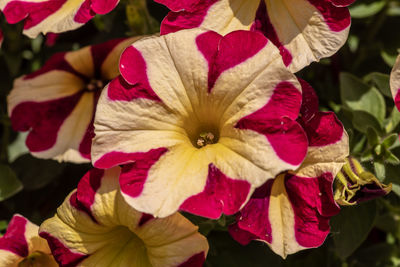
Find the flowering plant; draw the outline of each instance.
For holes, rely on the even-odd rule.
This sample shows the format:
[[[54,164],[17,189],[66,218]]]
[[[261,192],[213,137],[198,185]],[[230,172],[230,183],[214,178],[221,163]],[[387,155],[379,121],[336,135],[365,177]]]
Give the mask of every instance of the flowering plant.
[[[0,72],[0,266],[99,266],[134,267],[267,266],[398,266],[400,259],[400,110],[400,58],[397,51],[400,41],[392,29],[398,26],[400,4],[393,0],[122,0],[0,0]]]

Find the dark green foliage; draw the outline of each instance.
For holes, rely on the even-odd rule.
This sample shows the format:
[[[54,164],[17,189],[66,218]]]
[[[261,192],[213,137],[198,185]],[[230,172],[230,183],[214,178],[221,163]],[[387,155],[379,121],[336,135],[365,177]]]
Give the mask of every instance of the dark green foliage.
[[[370,266],[400,266],[400,144],[398,134],[400,130],[400,114],[394,106],[389,87],[389,75],[400,46],[400,2],[396,0],[358,0],[351,8],[353,22],[348,41],[336,55],[303,69],[298,75],[310,83],[316,90],[320,100],[321,110],[334,110],[343,123],[350,136],[351,155],[358,159],[383,182],[393,184],[393,191],[389,196],[357,206],[344,208],[331,222],[332,232],[322,247],[303,251],[289,257],[285,260],[274,254],[265,243],[253,241],[247,246],[240,245],[229,236],[227,227],[235,217],[224,217],[216,221],[204,219],[190,215],[185,215],[199,226],[201,232],[209,237],[210,249],[205,267],[227,266],[231,267],[298,266],[320,267],[325,266],[357,267]],[[0,233],[4,233],[8,221],[14,213],[20,213],[38,224],[52,215],[70,191],[76,187],[78,181],[91,166],[87,165],[61,164],[54,161],[37,159],[27,154],[17,133],[12,130],[7,114],[6,99],[15,78],[38,69],[54,53],[73,49],[119,37],[156,33],[159,29],[159,24],[167,12],[166,8],[152,1],[136,0],[123,0],[115,10],[104,16],[99,16],[78,30],[61,34],[54,46],[48,47],[43,36],[31,40],[21,34],[22,24],[7,25],[2,16],[0,22],[5,38],[0,54]]]

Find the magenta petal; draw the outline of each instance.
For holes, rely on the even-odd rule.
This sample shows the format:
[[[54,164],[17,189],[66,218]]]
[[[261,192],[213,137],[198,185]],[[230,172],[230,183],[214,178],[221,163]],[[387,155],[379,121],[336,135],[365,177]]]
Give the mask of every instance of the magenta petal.
[[[286,67],[291,64],[293,58],[289,50],[285,48],[281,41],[280,41],[275,29],[270,20],[269,16],[267,12],[265,1],[260,1],[260,4],[257,10],[255,20],[251,28],[252,31],[257,31],[263,33],[273,44],[279,48],[281,56]]]
[[[133,85],[137,84],[141,84],[147,88],[151,88],[148,79],[146,70],[147,70],[146,62],[145,61],[139,50],[132,46],[131,47],[126,48],[124,52],[122,53],[120,61],[120,72],[123,77],[129,84]]]
[[[343,7],[348,6],[355,2],[355,0],[329,0],[331,1],[333,5],[340,7]]]
[[[295,236],[297,241],[301,246],[308,247],[316,247],[321,245],[324,241],[330,230],[329,221],[330,217],[337,214],[340,210],[333,198],[332,186],[333,178],[330,173],[326,173],[316,178],[306,178],[293,175],[287,174],[285,178],[285,182],[286,190],[294,211],[295,217]]]
[[[274,179],[269,180],[262,186],[256,190],[251,198],[244,208],[240,212],[240,213],[237,217],[237,228],[248,233],[247,235],[244,233],[236,233],[235,239],[239,238],[238,242],[242,242],[249,238],[253,236],[252,240],[253,239],[260,239],[270,243],[272,240],[272,230],[270,221],[269,216],[269,206],[271,191]]]
[[[150,87],[143,86],[139,83],[134,85],[129,85],[121,75],[110,82],[108,89],[108,97],[112,100],[126,101],[130,101],[134,99],[143,98],[152,100],[157,101],[161,101],[161,100]]]
[[[40,232],[39,234],[42,238],[46,239],[52,252],[52,254],[57,262],[60,266],[65,267],[75,267],[86,258],[90,255],[88,255],[73,252],[66,247],[56,238],[45,232]]]
[[[63,0],[53,1],[49,0],[49,1],[40,2],[22,1],[13,1],[6,5],[3,11],[4,14],[8,23],[13,24],[25,19],[24,29],[29,29],[38,24],[52,14],[62,7],[67,0]]]
[[[134,153],[130,154],[130,157],[134,162],[127,165],[123,166],[119,179],[120,186],[123,193],[131,197],[137,197],[142,193],[144,185],[147,179],[149,170],[159,159],[162,155],[168,151],[166,148],[160,148],[158,149],[154,149],[146,153]]]
[[[224,36],[221,40],[218,47],[218,52],[214,62],[209,70],[208,81],[208,88],[209,92],[210,92],[216,81],[221,74],[225,71],[241,63],[257,54],[258,52],[266,46],[268,42],[267,38],[261,34],[248,31],[235,31]]]
[[[400,109],[400,88],[397,92],[396,96],[394,97],[394,101],[396,106],[399,111]]]
[[[311,120],[303,125],[304,130],[306,131],[309,142],[309,146],[325,146],[336,143],[342,139],[343,133],[343,127],[341,123],[333,112],[318,112]]]
[[[345,29],[351,24],[351,19],[349,11],[347,7],[342,7],[334,6],[333,3],[340,3],[340,0],[336,1],[328,0],[308,0],[323,16],[328,26],[332,31],[337,32],[343,31]],[[348,0],[343,0],[346,2],[351,2]]]
[[[31,130],[27,138],[26,143],[30,151],[35,152],[43,151],[49,149],[56,143],[58,132],[63,123],[71,113],[80,99],[81,97],[81,93],[77,93],[77,94],[67,97],[50,101],[42,102],[38,103],[34,102],[23,102],[14,108],[10,117],[12,124],[14,130],[21,131],[26,131]],[[46,117],[46,121],[42,119]]]
[[[93,218],[92,212],[91,211],[91,207],[94,203],[95,199],[95,195],[97,191],[100,187],[102,178],[104,177],[104,170],[96,169],[92,169],[85,174],[78,184],[76,194],[76,198],[79,203],[79,206],[84,207],[84,211],[88,213]]]
[[[234,240],[235,240],[242,245],[245,245],[249,244],[252,240],[258,239],[258,236],[255,235],[245,230],[241,229],[238,225],[238,223],[237,223],[230,225],[228,228],[229,233]]]
[[[206,257],[204,252],[202,252],[197,254],[196,254],[191,257],[185,262],[179,265],[178,267],[202,267],[205,261],[205,259]]]
[[[120,0],[91,0],[91,7],[94,12],[98,14],[104,14],[108,13],[114,9],[117,5],[119,1]]]
[[[206,15],[208,10],[212,5],[219,0],[194,0],[184,1],[184,3],[179,3],[182,1],[166,0],[156,0],[156,1],[168,6],[173,12],[169,12],[162,22],[160,30],[160,34],[163,35],[174,32],[184,29],[188,29],[195,28],[201,25]]]
[[[9,251],[21,257],[27,257],[29,253],[28,243],[25,237],[25,231],[27,220],[23,217],[19,215],[14,215],[9,224],[5,235],[0,238],[0,250],[4,250]]]
[[[298,79],[301,85],[302,89],[302,103],[300,111],[301,117],[302,120],[306,122],[310,120],[317,113],[319,109],[319,104],[318,97],[315,92],[313,88],[305,81],[301,79]]]
[[[209,167],[207,182],[205,188],[202,192],[187,199],[180,207],[181,210],[186,211],[201,216],[216,219],[220,217],[222,213],[229,215],[236,213],[245,201],[250,190],[250,185],[248,182],[239,180],[234,180],[228,177],[212,164],[210,164]]]
[[[85,0],[82,4],[79,9],[75,15],[74,20],[75,21],[82,24],[87,22],[91,19],[97,14],[104,14],[108,13],[113,10],[116,6],[118,4],[119,0]]]
[[[157,2],[166,6],[171,10],[174,11],[182,11],[180,10],[191,11],[196,10],[197,7],[203,3],[201,2],[207,2],[207,0],[178,0],[180,1],[174,0],[155,0],[155,2]]]
[[[237,123],[236,127],[240,129],[250,129],[266,136],[277,154],[281,159],[293,165],[297,165],[301,163],[306,155],[308,144],[307,138],[301,126],[294,120],[297,116],[301,103],[301,93],[290,83],[286,82],[282,82],[275,88],[274,93],[268,103],[261,109],[243,118]]]

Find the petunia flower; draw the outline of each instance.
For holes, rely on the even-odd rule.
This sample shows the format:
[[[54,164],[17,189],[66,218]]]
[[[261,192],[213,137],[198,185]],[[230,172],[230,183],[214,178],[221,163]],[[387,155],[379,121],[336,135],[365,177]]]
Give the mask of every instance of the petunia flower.
[[[5,267],[23,267],[36,266],[57,267],[58,265],[51,254],[50,249],[45,239],[39,237],[38,233],[39,227],[20,215],[14,215],[9,224],[5,235],[0,238],[0,266]]]
[[[179,209],[210,218],[217,218],[222,214],[235,214],[248,199],[254,189],[284,170],[297,168],[304,159],[307,148],[307,138],[301,127],[296,121],[301,105],[301,88],[295,76],[283,65],[277,48],[261,34],[247,31],[239,31],[223,36],[211,31],[192,29],[158,37],[147,38],[135,43],[123,52],[120,62],[121,77],[112,81],[105,89],[100,97],[95,118],[95,136],[92,147],[92,162],[96,168],[108,168],[118,165],[124,165],[119,180],[122,194],[128,203],[137,210],[159,217],[168,216]]]
[[[392,95],[396,106],[399,111],[400,111],[400,54],[397,58],[397,59],[390,75],[390,86]]]
[[[129,266],[134,267],[150,266],[155,267],[200,267],[204,262],[208,249],[208,243],[205,237],[198,233],[198,228],[180,214],[176,213],[166,218],[157,219],[147,214],[141,213],[130,207],[124,200],[120,193],[118,184],[119,166],[105,171],[97,169],[93,169],[86,174],[79,183],[77,189],[72,192],[58,209],[55,216],[45,221],[40,227],[40,236],[47,239],[54,256],[61,267],[82,266],[89,266],[104,267],[108,266],[123,267]]]
[[[334,201],[332,185],[335,176],[339,171],[349,153],[348,136],[340,122],[332,112],[319,112],[317,99],[310,86],[301,80],[303,91],[303,102],[301,115],[298,119],[307,133],[309,144],[307,155],[302,165],[295,171],[290,171],[279,175],[273,180],[269,180],[262,186],[255,191],[250,200],[237,216],[237,222],[231,226],[229,230],[234,239],[243,245],[247,244],[252,240],[258,240],[267,243],[273,251],[284,258],[288,255],[304,249],[321,246],[330,231],[329,222],[330,217],[338,213],[340,209]]]
[[[30,131],[25,143],[33,155],[40,158],[54,158],[61,161],[82,162],[89,162],[91,142],[93,135],[93,122],[94,112],[98,98],[104,86],[112,79],[119,75],[118,62],[121,52],[137,38],[117,39],[102,44],[86,47],[76,51],[56,54],[50,58],[42,68],[35,72],[16,79],[12,90],[8,97],[8,113],[11,119],[13,129],[17,131]]]
[[[347,39],[351,20],[347,6],[355,0],[187,0],[183,1],[165,0],[155,0],[167,6],[172,10],[163,21],[161,27],[161,34],[165,34],[183,29],[199,27],[206,28],[222,34],[226,34],[235,30],[249,30],[261,32],[278,47],[285,63],[291,71],[296,72],[313,62],[332,55],[344,44]]]
[[[45,34],[49,32],[58,33],[75,29],[83,25],[91,19],[97,14],[105,14],[113,10],[120,0],[34,0],[0,0],[0,9],[3,13],[8,23],[14,24],[24,20],[24,33],[31,38],[34,38],[41,33]]]
[[[336,202],[341,205],[353,205],[382,196],[387,195],[392,190],[392,184],[386,185],[382,183],[370,172],[366,171],[358,161],[352,157],[346,158],[346,163],[338,174],[335,183],[336,187],[334,197]]]

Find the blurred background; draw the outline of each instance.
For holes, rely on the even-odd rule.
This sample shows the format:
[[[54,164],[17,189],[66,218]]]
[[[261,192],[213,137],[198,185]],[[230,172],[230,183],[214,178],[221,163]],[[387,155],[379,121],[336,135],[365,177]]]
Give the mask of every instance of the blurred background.
[[[241,246],[228,235],[227,228],[234,218],[225,216],[215,221],[184,214],[200,227],[200,231],[208,237],[211,249],[205,266],[339,266],[343,267],[374,266],[400,266],[400,145],[398,135],[400,131],[400,114],[394,106],[389,87],[389,74],[400,49],[400,0],[358,0],[351,6],[352,24],[348,41],[337,54],[318,63],[314,63],[299,72],[298,76],[309,82],[317,92],[320,100],[320,110],[334,110],[350,135],[351,155],[361,161],[364,167],[376,175],[380,182],[387,184],[392,183],[392,191],[388,196],[349,207],[343,207],[340,213],[331,220],[331,233],[322,247],[305,251],[289,256],[285,261],[271,251],[266,244],[253,241],[249,246]],[[7,113],[6,97],[11,89],[15,78],[39,69],[48,58],[56,52],[75,50],[84,46],[103,42],[114,38],[158,33],[161,21],[169,10],[151,0],[122,0],[116,9],[104,16],[98,16],[77,30],[57,35],[51,34],[30,39],[22,35],[22,24],[8,25],[0,15],[0,26],[5,37],[0,52],[0,234],[4,232],[13,213],[20,213],[36,224],[53,215],[68,193],[73,190],[84,173],[91,168],[90,164],[77,165],[33,158],[28,152],[24,144],[26,134],[13,132]]]

